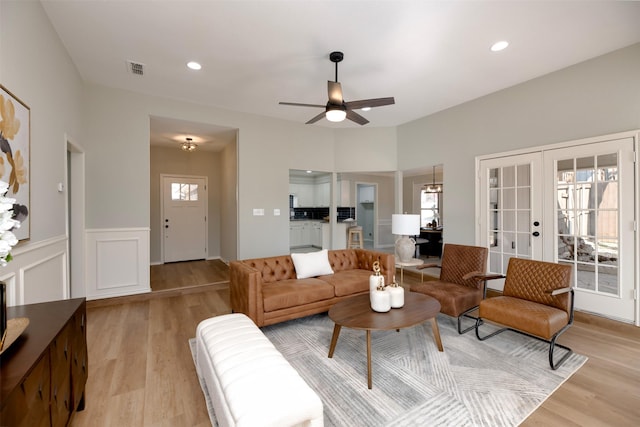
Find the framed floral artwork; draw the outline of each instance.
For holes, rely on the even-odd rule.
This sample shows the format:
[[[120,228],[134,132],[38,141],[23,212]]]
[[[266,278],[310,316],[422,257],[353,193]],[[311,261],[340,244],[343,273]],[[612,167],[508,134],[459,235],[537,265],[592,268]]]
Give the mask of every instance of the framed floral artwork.
[[[0,180],[9,185],[5,197],[13,200],[13,218],[21,223],[20,227],[12,231],[19,240],[30,239],[30,220],[29,216],[30,202],[30,111],[29,107],[10,92],[4,86],[0,85]]]

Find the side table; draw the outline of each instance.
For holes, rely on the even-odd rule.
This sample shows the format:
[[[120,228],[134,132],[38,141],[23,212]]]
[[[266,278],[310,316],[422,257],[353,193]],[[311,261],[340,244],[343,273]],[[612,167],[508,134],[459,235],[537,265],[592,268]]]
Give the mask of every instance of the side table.
[[[396,259],[395,265],[400,268],[401,275],[400,276],[400,285],[403,286],[403,275],[404,267],[413,267],[418,266],[423,264],[423,259],[413,258],[406,262],[404,262],[397,260]]]

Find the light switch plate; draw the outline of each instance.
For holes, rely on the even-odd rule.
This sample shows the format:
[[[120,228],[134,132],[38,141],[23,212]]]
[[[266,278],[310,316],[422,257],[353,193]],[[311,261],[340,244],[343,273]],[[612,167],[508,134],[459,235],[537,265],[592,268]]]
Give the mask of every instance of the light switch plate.
[[[273,215],[276,216],[280,216],[280,209],[274,209],[273,211]]]
[[[253,215],[256,216],[264,216],[264,209],[256,208],[254,208],[253,211]]]

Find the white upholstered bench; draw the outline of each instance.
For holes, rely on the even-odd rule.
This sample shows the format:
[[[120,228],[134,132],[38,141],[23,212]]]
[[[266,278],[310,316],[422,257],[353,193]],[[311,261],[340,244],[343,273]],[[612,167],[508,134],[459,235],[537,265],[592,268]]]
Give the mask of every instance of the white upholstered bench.
[[[323,406],[319,397],[259,329],[252,320],[243,314],[237,313],[218,316],[204,320],[198,326],[196,332],[196,366],[198,373],[205,381],[219,426],[253,427],[266,426],[280,427],[289,426],[323,427]]]

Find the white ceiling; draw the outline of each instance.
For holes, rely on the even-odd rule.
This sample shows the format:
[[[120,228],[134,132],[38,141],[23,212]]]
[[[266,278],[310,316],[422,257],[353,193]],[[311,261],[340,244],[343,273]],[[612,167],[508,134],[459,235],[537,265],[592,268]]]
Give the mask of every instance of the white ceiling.
[[[346,101],[393,96],[396,104],[360,113],[371,121],[366,127],[399,125],[640,41],[640,2],[616,1],[380,1],[355,0],[293,1],[148,0],[144,1],[42,0],[46,12],[85,82],[303,123],[323,110],[314,108],[278,105],[278,101],[323,104],[327,101],[327,80],[334,80],[334,66],[327,57],[332,50],[345,52],[338,74]],[[185,122],[180,131],[165,128],[151,131],[170,139],[190,132]],[[144,76],[129,74],[126,63],[129,59],[144,64]],[[337,124],[322,120],[309,126],[360,127],[348,120]],[[504,39],[511,45],[498,54],[490,51],[491,43]],[[184,65],[192,59],[204,66],[199,72],[190,70]]]

